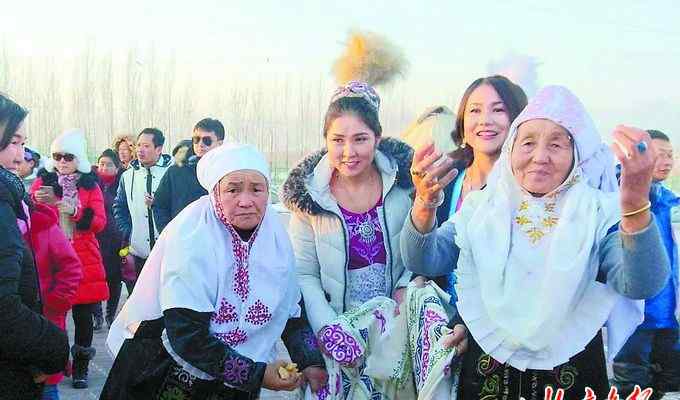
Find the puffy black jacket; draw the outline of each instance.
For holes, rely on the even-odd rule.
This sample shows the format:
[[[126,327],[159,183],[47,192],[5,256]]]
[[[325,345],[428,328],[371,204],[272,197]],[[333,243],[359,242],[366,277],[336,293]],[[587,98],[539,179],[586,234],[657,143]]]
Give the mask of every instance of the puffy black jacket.
[[[0,333],[0,385],[3,399],[36,399],[41,397],[42,385],[33,382],[33,376],[37,373],[53,374],[62,371],[66,365],[69,349],[66,333],[41,315],[42,310],[38,279],[31,250],[27,248],[17,225],[17,218],[26,220],[27,218],[21,205],[22,200],[25,196],[25,190],[21,181],[8,171],[0,167]]]
[[[196,170],[198,159],[194,157],[183,166],[173,165],[167,170],[160,183],[155,193],[153,207],[152,206],[157,229],[161,232],[169,222],[183,210],[188,205],[202,196],[208,193],[199,183]]]
[[[115,221],[113,213],[113,205],[117,193],[120,180],[123,170],[120,170],[116,177],[111,183],[106,183],[100,178],[98,182],[102,190],[107,219],[107,223],[104,229],[96,235],[99,243],[102,256],[105,260],[109,258],[118,258],[118,252],[123,246],[124,238]]]

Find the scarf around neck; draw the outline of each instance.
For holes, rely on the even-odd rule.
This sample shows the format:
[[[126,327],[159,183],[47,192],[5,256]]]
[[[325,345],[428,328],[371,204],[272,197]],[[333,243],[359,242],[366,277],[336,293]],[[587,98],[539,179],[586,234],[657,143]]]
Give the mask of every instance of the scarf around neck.
[[[108,187],[115,183],[118,174],[110,175],[98,173],[97,174],[97,175],[101,182],[104,186]]]
[[[57,172],[58,183],[62,187],[63,193],[63,198],[76,199],[78,195],[77,183],[80,177],[80,173],[66,174],[61,174]]]

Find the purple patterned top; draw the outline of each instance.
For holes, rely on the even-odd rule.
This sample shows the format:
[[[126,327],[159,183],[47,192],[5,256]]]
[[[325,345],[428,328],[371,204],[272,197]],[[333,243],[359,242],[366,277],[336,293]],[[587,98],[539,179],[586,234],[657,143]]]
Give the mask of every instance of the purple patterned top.
[[[386,296],[388,292],[386,274],[385,276],[387,254],[381,225],[378,214],[378,207],[382,206],[382,198],[373,208],[364,213],[355,213],[340,207],[349,233],[349,261],[347,279],[346,303],[349,310],[356,308],[365,302],[378,296]]]
[[[387,257],[384,240],[377,209],[383,204],[382,197],[376,205],[365,213],[355,213],[340,207],[342,213],[349,233],[349,269],[351,270],[366,267],[375,264],[386,264]]]

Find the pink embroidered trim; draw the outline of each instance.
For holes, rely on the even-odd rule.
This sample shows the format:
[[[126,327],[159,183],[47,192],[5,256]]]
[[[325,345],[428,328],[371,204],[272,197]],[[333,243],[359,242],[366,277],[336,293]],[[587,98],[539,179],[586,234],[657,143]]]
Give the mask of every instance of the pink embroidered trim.
[[[233,243],[233,255],[236,263],[234,272],[233,287],[234,292],[238,295],[241,300],[245,302],[247,300],[249,293],[249,275],[247,265],[247,259],[249,251],[247,244],[242,242],[239,237],[237,237],[232,239]]]
[[[226,382],[235,385],[240,385],[246,382],[248,379],[249,372],[252,366],[252,363],[243,358],[238,357],[234,356],[230,356],[225,362],[224,366],[224,370],[223,377]]]
[[[246,342],[248,337],[246,332],[238,328],[236,328],[226,333],[215,333],[215,336],[226,344],[232,347],[237,346]]]
[[[236,308],[225,299],[223,298],[221,302],[220,308],[214,313],[211,319],[214,323],[221,324],[238,321],[238,315],[236,312]]]
[[[245,320],[251,324],[260,326],[266,324],[272,319],[272,315],[269,310],[267,306],[258,299],[254,304],[249,307],[246,316]]]
[[[422,368],[420,376],[422,383],[428,375],[429,365],[429,359],[432,339],[430,336],[430,331],[433,325],[437,324],[446,325],[446,319],[435,311],[429,309],[425,311],[424,321],[422,329],[422,339],[421,364]]]
[[[344,366],[354,366],[357,361],[364,353],[363,349],[352,335],[344,330],[341,325],[337,324],[323,326],[318,335],[318,341],[322,352]]]
[[[235,262],[233,290],[238,295],[241,300],[245,302],[249,295],[249,284],[248,261],[250,251],[259,231],[259,225],[251,236],[248,242],[244,242],[230,223],[226,217],[220,202],[219,184],[213,190],[214,205],[217,216],[227,229],[231,236],[232,240],[232,249]]]

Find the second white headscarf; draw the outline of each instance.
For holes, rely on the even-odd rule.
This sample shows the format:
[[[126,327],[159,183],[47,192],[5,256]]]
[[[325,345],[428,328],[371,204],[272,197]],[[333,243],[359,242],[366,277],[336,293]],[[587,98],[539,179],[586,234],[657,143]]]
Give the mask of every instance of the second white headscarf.
[[[642,319],[641,303],[624,298],[607,285],[596,280],[600,265],[599,245],[613,226],[620,220],[620,214],[612,154],[601,140],[581,102],[567,88],[549,85],[537,94],[512,124],[509,135],[484,191],[472,193],[466,200],[461,210],[453,219],[456,226],[456,243],[461,248],[457,274],[458,308],[470,331],[483,350],[500,362],[506,362],[518,369],[551,369],[583,350],[607,321],[616,325],[616,331],[608,337],[610,356],[615,354]],[[520,187],[511,171],[510,156],[518,128],[522,123],[533,119],[548,119],[566,128],[573,138],[575,165],[569,177],[558,189],[540,198],[534,198]]]

